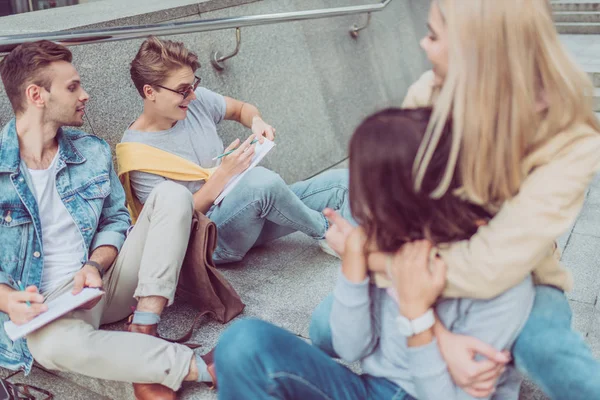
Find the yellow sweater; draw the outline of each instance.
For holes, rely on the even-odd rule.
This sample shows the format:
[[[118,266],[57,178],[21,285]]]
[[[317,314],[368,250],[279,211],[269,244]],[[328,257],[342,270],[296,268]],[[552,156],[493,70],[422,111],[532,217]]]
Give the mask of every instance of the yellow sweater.
[[[137,220],[143,206],[134,194],[130,183],[129,173],[133,171],[137,171],[155,174],[170,179],[182,181],[191,181],[208,180],[216,168],[205,169],[190,161],[170,153],[145,144],[137,143],[121,143],[116,146],[116,152],[118,167],[118,176],[124,188],[127,202],[133,223]]]
[[[593,178],[600,169],[600,134],[587,125],[579,125],[557,135],[546,145],[527,157],[522,168],[528,173],[517,195],[504,203],[487,226],[480,227],[476,234],[469,240],[460,241],[439,249],[439,253],[448,266],[447,278],[448,283],[443,295],[450,297],[492,298],[521,282],[526,276],[533,272],[534,281],[538,284],[554,285],[564,290],[572,290],[572,275],[560,264],[558,251],[554,251],[556,239],[570,228],[583,206],[586,190]],[[411,86],[402,107],[411,108],[430,106],[434,103],[433,73],[429,71]]]

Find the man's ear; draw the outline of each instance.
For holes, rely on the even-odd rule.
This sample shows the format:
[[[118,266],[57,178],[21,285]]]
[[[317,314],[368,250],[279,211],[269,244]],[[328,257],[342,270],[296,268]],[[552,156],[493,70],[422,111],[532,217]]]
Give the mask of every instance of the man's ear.
[[[32,104],[36,107],[40,108],[44,107],[46,102],[43,95],[46,90],[41,87],[34,84],[30,84],[25,90],[26,97],[27,103]]]
[[[156,97],[156,93],[154,89],[151,85],[146,84],[143,88],[143,92],[146,98],[152,101],[155,101]]]

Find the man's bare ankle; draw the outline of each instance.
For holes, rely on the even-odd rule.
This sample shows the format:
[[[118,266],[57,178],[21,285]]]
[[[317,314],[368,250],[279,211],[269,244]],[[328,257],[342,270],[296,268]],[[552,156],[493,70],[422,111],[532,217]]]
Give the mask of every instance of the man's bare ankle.
[[[167,299],[163,297],[157,296],[150,296],[146,297],[140,298],[136,307],[136,311],[145,312],[150,312],[158,315],[162,315],[161,314],[167,303]]]
[[[191,358],[190,365],[188,375],[183,379],[186,381],[194,381],[194,382],[198,380],[199,374],[198,368],[196,362],[196,357],[195,355]]]

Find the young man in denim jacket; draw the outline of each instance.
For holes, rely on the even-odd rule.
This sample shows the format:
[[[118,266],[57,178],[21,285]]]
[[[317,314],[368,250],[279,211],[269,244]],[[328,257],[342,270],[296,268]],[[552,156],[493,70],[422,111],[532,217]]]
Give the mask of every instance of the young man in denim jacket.
[[[211,380],[205,361],[183,345],[169,343],[157,337],[157,325],[163,308],[172,303],[189,236],[193,206],[191,193],[181,186],[167,181],[153,191],[135,226],[125,240],[130,221],[123,189],[114,172],[110,147],[100,138],[75,129],[63,129],[62,126],[81,126],[88,95],[82,87],[69,50],[48,40],[19,46],[0,63],[0,74],[15,116],[0,132],[0,314],[1,324],[8,319],[19,325],[25,323],[47,310],[46,303],[66,292],[78,293],[85,287],[100,287],[106,292],[101,298],[45,326],[22,339],[12,342],[0,327],[0,366],[30,372],[34,360],[46,368],[78,373],[97,378],[133,382],[137,399],[175,399],[175,392],[184,380]],[[100,331],[98,326],[126,318],[137,304],[129,332]],[[26,287],[24,291],[18,291],[20,281]]]

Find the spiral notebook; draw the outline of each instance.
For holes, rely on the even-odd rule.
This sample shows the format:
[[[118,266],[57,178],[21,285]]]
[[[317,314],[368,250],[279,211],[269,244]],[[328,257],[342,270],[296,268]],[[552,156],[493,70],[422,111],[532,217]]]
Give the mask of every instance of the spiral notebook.
[[[79,294],[73,295],[71,291],[67,292],[53,300],[47,303],[48,309],[47,311],[39,315],[27,323],[18,326],[11,321],[4,322],[4,328],[10,339],[14,341],[23,337],[71,311],[98,297],[102,296],[104,292],[97,288],[84,288]]]
[[[239,174],[233,176],[225,186],[221,193],[214,201],[214,205],[218,205],[223,199],[227,194],[229,194],[244,176],[244,175],[258,164],[275,145],[274,142],[265,138],[262,144],[260,143],[256,143],[255,148],[255,153],[252,159],[251,165],[245,170]]]

